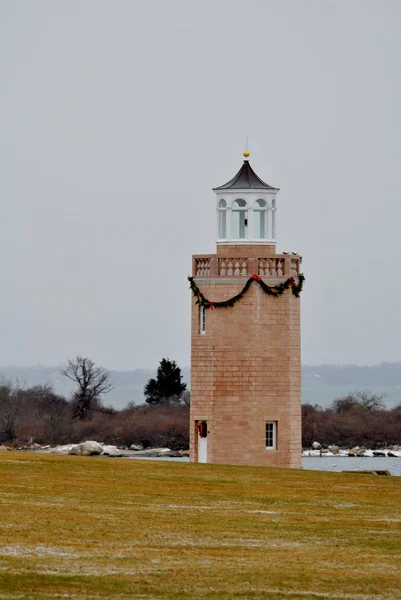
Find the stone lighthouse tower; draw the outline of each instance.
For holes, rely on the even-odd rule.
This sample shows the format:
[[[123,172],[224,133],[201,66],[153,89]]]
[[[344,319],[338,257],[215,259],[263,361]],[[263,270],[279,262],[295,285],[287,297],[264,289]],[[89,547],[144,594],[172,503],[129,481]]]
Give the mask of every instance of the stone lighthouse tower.
[[[279,189],[267,184],[258,177],[250,165],[248,152],[244,152],[244,161],[238,172],[229,182],[213,189],[216,197],[217,237],[216,254],[193,255],[193,276],[189,278],[193,296],[192,304],[191,397],[190,430],[191,461],[212,463],[299,468],[301,463],[301,373],[300,350],[300,295],[304,278],[300,271],[300,257],[295,254],[280,254],[276,253],[277,197]]]

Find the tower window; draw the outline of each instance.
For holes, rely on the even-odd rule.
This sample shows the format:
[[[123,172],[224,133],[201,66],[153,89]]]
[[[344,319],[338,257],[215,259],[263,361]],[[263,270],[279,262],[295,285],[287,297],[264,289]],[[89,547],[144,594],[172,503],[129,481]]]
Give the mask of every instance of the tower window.
[[[227,235],[226,232],[227,226],[226,228],[227,222],[227,212],[226,210],[227,206],[226,202],[223,198],[221,201],[220,199],[218,214],[219,212],[219,239],[226,239]]]
[[[266,448],[269,449],[276,449],[277,445],[277,421],[273,421],[271,422],[266,422]]]
[[[248,236],[248,222],[247,205],[244,199],[236,199],[232,205],[232,239],[246,239]]]
[[[267,239],[267,206],[266,201],[262,199],[258,199],[255,203],[253,208],[254,212],[254,239]]]
[[[272,239],[275,240],[276,238],[276,202],[273,198],[272,205]]]
[[[201,305],[199,315],[200,313],[200,332],[201,334],[205,334],[206,332],[206,309],[205,307]]]

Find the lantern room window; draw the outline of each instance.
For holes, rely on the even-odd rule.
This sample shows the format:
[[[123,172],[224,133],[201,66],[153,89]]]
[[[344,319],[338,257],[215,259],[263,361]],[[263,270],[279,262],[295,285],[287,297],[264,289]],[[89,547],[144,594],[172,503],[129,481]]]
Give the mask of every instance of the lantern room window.
[[[248,221],[247,204],[245,200],[241,199],[235,199],[232,205],[232,239],[246,239],[248,236]]]
[[[219,239],[226,239],[227,235],[227,204],[226,202],[223,198],[219,203]]]
[[[276,238],[276,203],[275,199],[273,199],[272,204],[272,209],[271,214],[272,212],[272,239],[275,240]]]
[[[257,199],[253,206],[254,216],[253,214],[254,224],[254,239],[267,239],[267,205],[266,201],[262,199]]]

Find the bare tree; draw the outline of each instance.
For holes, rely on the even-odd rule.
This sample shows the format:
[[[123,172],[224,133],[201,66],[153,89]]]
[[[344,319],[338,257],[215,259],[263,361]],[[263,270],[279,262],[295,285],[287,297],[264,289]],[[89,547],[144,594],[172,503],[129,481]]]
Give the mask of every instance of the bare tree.
[[[6,440],[14,440],[16,432],[16,427],[24,399],[24,387],[20,381],[12,382],[1,377],[0,382],[0,430]]]
[[[105,412],[110,414],[114,412],[113,409],[103,407],[101,403],[100,396],[109,392],[113,389],[113,385],[110,381],[110,373],[102,367],[96,366],[92,360],[86,357],[78,356],[76,358],[68,361],[67,365],[60,373],[65,376],[78,385],[78,388],[74,394],[72,399],[73,417],[82,420],[90,418],[91,411]]]
[[[366,390],[362,391],[357,390],[333,401],[332,406],[336,413],[341,413],[358,410],[373,411],[383,410],[385,406],[384,400],[385,394],[377,395]]]

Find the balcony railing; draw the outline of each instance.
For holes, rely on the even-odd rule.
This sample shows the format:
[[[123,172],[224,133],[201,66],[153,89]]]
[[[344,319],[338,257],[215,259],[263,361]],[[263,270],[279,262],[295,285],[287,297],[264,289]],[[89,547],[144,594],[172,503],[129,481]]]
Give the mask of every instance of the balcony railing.
[[[255,258],[240,257],[236,258],[228,257],[219,257],[216,255],[197,255],[193,257],[193,277],[249,277],[253,274],[257,274],[262,277],[267,278],[282,278],[297,277],[300,272],[300,259],[299,255],[277,254],[271,257]]]

